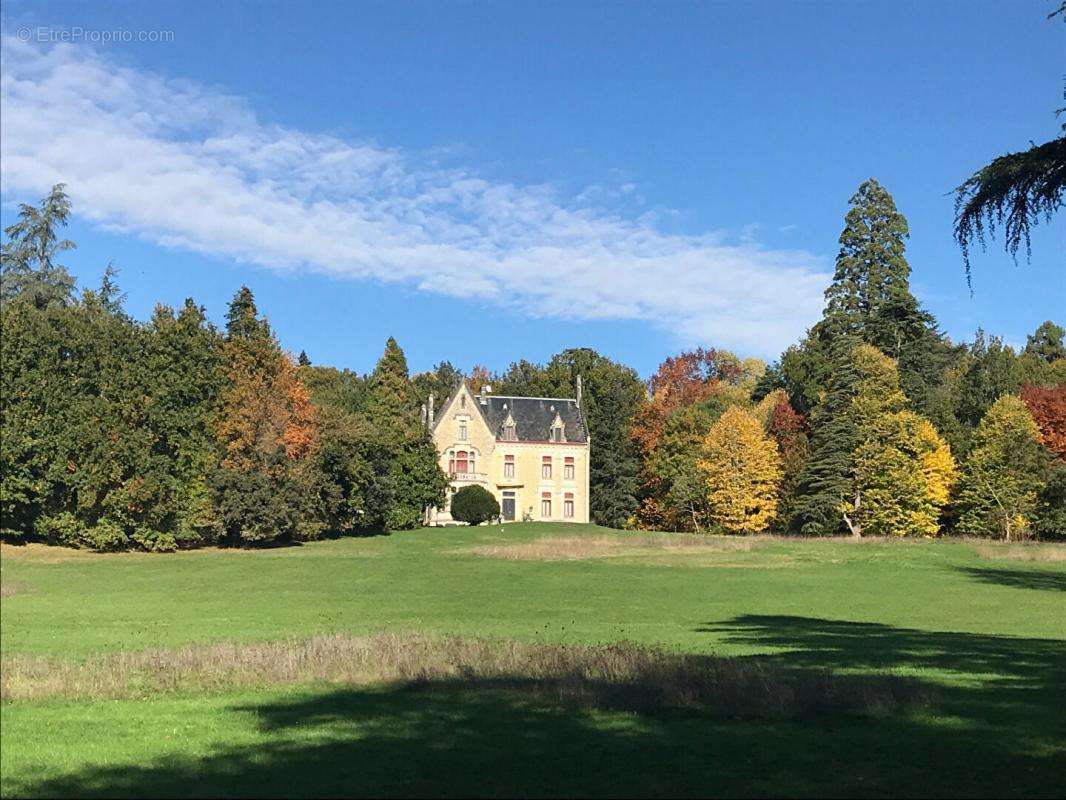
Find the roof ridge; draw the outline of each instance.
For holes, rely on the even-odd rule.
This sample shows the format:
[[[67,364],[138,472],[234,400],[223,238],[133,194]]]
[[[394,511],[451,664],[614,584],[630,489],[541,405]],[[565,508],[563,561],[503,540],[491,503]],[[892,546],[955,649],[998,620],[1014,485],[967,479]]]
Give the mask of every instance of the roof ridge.
[[[576,398],[547,397],[533,396],[502,395],[492,393],[494,394],[482,395],[477,395],[478,398],[489,399],[495,398],[512,399],[548,400],[553,400],[565,402],[576,402]]]

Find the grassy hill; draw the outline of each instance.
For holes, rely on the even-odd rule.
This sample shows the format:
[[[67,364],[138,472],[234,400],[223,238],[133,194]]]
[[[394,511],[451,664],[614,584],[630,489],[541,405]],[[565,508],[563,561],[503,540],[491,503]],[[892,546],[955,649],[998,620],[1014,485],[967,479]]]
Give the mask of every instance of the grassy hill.
[[[201,551],[171,555],[98,555],[37,546],[2,547],[3,693],[0,786],[4,795],[158,796],[517,795],[1057,796],[1066,770],[1066,548],[957,541],[809,541],[625,534],[587,526],[524,524],[500,527],[433,529],[256,551]]]

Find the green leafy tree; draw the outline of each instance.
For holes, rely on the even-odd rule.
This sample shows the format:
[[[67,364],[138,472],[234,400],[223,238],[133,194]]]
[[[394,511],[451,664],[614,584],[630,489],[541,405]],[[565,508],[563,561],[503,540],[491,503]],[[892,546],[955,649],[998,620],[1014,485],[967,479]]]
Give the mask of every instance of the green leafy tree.
[[[1014,395],[1004,395],[995,402],[981,421],[974,436],[973,447],[965,462],[958,495],[959,532],[976,536],[1001,536],[1008,540],[1026,537],[1032,530],[1038,510],[1038,500],[1043,489],[1049,456],[1040,443],[1040,430],[1024,402]]]
[[[1066,337],[1066,329],[1048,320],[1041,324],[1031,336],[1027,337],[1027,341],[1024,353],[1034,355],[1049,364],[1062,359],[1066,359],[1066,345],[1064,345],[1064,337]]]
[[[1051,466],[1046,483],[1039,496],[1035,528],[1036,535],[1046,539],[1066,539],[1066,462],[1058,461]]]
[[[856,454],[868,434],[870,422],[882,414],[901,410],[906,400],[899,388],[899,377],[895,362],[870,345],[856,344],[854,337],[842,336],[834,344],[834,367],[827,396],[814,412],[810,454],[799,480],[791,525],[804,535],[833,535],[847,531],[858,536],[862,528],[855,523],[855,509],[862,505],[855,481],[857,466]]]
[[[664,517],[667,527],[673,530],[691,530],[698,532],[710,525],[710,510],[706,471],[700,466],[704,456],[704,442],[712,427],[725,409],[709,406],[706,402],[679,408],[667,418],[659,446],[655,451],[648,466],[665,489],[665,504]]]
[[[372,448],[369,460],[375,477],[366,492],[365,524],[390,530],[414,528],[423,520],[427,507],[442,507],[448,479],[439,466],[439,455],[428,430],[421,422],[415,392],[408,375],[406,358],[395,340],[390,338],[381,357],[369,379],[366,416],[373,433],[369,443]]]
[[[175,487],[173,521],[167,528],[172,531],[178,546],[187,547],[213,543],[219,540],[223,533],[221,520],[217,517],[208,486],[208,478],[218,467],[222,454],[215,433],[218,422],[218,401],[225,382],[222,336],[206,318],[205,310],[190,298],[177,313],[167,306],[157,306],[148,327],[145,350],[147,391],[146,423],[154,437],[153,450],[165,459],[170,480]]]
[[[448,361],[444,361],[437,364],[431,371],[420,373],[412,378],[412,382],[418,402],[422,404],[428,404],[430,395],[434,395],[435,407],[439,410],[446,399],[452,394],[462,381],[463,373]]]
[[[471,525],[479,525],[484,522],[494,520],[500,516],[500,507],[498,501],[489,491],[478,485],[469,485],[461,488],[451,496],[451,516],[458,521],[465,522]]]
[[[861,499],[854,510],[852,524],[865,535],[898,536],[935,536],[939,531],[941,514],[956,480],[957,469],[949,447],[927,420],[910,411],[899,411],[878,415],[867,424],[864,438],[856,453],[856,496]]]

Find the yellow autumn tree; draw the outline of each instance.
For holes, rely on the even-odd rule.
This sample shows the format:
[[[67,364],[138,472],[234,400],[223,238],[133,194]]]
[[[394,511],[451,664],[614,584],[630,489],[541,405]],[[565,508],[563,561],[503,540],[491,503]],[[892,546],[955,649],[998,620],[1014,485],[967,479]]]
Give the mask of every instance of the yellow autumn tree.
[[[941,510],[947,502],[957,478],[957,467],[949,447],[928,420],[910,411],[899,411],[881,415],[866,426],[867,434],[856,452],[856,494],[859,500],[855,513],[856,523],[865,535],[937,536]]]
[[[703,456],[699,465],[706,479],[708,505],[711,520],[730,533],[752,533],[764,531],[776,517],[778,505],[778,489],[781,476],[780,458],[775,441],[764,433],[763,427],[752,411],[736,406],[729,407],[711,428],[703,443]]]

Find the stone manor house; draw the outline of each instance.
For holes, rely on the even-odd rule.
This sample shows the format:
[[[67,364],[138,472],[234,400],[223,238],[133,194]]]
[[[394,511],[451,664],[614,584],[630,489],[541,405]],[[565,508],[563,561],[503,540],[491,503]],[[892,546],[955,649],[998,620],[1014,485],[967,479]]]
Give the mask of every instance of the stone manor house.
[[[451,524],[450,495],[469,484],[479,484],[497,497],[504,521],[526,520],[588,523],[589,519],[589,471],[590,437],[581,404],[581,380],[578,376],[575,399],[495,396],[488,385],[475,395],[465,380],[436,414],[432,395],[424,412],[440,456],[440,466],[450,477],[449,497],[443,509],[429,509],[429,525]]]

